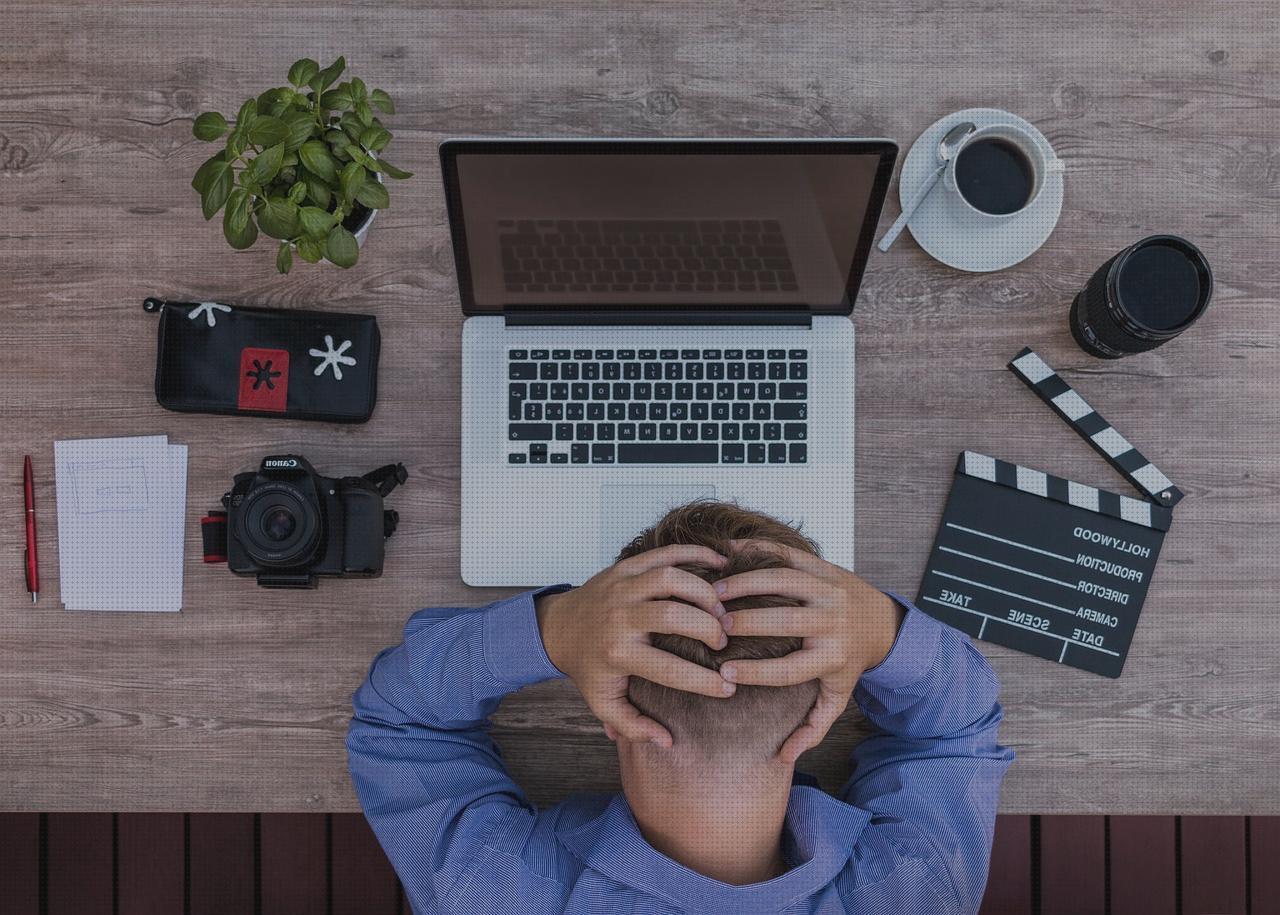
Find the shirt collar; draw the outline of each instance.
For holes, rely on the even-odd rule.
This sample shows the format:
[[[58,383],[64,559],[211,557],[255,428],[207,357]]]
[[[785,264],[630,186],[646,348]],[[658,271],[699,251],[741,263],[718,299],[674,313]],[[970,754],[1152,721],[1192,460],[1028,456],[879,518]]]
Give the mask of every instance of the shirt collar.
[[[808,897],[833,881],[848,861],[856,843],[871,814],[840,801],[815,787],[794,786],[791,790],[784,826],[787,854],[796,866],[770,881],[744,886],[733,886],[699,874],[654,849],[642,835],[623,794],[616,795],[604,811],[586,823],[559,834],[562,842],[579,856],[589,868],[630,887],[665,899],[682,908],[732,911],[736,907],[781,908]]]

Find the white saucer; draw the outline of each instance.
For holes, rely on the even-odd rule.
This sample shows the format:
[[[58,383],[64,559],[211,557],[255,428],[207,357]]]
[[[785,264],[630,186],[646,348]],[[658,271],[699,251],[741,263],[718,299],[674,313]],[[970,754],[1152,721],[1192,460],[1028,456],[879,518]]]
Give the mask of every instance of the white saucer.
[[[942,178],[917,209],[908,225],[913,236],[923,249],[936,259],[956,269],[974,272],[988,272],[1007,268],[1025,259],[1041,247],[1056,226],[1061,210],[1064,193],[1064,177],[1060,172],[1047,174],[1041,191],[1030,207],[1018,215],[1005,220],[974,219],[946,188]],[[902,165],[899,181],[900,202],[904,203],[911,198],[938,164],[937,151],[940,140],[951,127],[963,121],[972,121],[979,129],[997,124],[1016,126],[1030,134],[1050,158],[1054,157],[1052,147],[1036,127],[1024,119],[1005,111],[988,108],[971,108],[948,115],[935,122],[922,133],[910,149]]]

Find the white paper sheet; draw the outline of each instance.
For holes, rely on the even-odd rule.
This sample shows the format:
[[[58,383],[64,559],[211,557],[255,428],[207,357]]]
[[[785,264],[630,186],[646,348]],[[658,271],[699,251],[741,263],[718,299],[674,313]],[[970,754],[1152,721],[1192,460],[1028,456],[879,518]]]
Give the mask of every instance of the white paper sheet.
[[[182,601],[187,458],[186,445],[169,445],[166,435],[142,437],[55,441],[55,460],[61,597],[66,610],[179,611]]]

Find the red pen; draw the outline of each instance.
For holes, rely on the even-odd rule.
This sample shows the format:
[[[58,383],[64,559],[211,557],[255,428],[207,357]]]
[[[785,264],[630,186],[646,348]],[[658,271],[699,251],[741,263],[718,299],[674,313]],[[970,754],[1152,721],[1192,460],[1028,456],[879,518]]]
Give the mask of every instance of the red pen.
[[[31,458],[27,455],[24,462],[24,498],[26,529],[26,554],[25,559],[27,588],[31,595],[33,604],[37,601],[39,588],[34,488]]]

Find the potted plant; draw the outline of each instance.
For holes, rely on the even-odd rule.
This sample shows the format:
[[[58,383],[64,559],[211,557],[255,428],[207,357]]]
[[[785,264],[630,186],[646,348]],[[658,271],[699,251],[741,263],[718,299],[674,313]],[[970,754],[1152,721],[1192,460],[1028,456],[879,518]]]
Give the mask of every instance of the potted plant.
[[[395,109],[389,94],[379,89],[370,90],[357,78],[333,85],[346,68],[342,56],[324,70],[312,59],[299,60],[288,70],[288,86],[269,89],[243,103],[232,125],[220,112],[204,112],[197,117],[192,130],[198,139],[214,143],[226,136],[224,148],[203,163],[192,180],[207,221],[223,210],[223,234],[234,249],[252,247],[260,232],[279,241],[275,263],[280,273],[289,273],[294,254],[310,264],[325,259],[346,269],[357,263],[360,247],[377,210],[388,207],[389,197],[383,178],[405,179],[412,175],[387,163],[381,156],[392,136],[374,113],[391,114]]]

